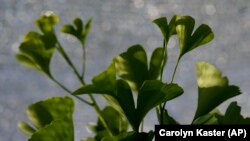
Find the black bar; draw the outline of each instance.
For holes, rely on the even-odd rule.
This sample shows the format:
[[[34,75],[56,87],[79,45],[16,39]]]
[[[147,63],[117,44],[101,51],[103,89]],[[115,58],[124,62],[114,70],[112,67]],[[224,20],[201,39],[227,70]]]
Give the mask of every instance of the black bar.
[[[200,139],[221,139],[222,141],[227,140],[237,140],[237,141],[241,140],[245,140],[250,141],[250,125],[155,125],[155,141],[162,141],[166,140],[171,141],[183,141],[181,140],[190,141]]]

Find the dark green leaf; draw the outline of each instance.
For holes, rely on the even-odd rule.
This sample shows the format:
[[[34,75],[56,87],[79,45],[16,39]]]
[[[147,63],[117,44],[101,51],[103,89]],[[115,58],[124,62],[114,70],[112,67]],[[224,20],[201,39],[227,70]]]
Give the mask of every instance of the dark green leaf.
[[[213,39],[214,35],[212,31],[209,26],[203,24],[197,28],[193,35],[192,35],[195,23],[195,21],[192,17],[188,16],[177,16],[176,19],[176,31],[179,38],[179,42],[180,52],[179,58],[180,58],[186,53],[197,47],[209,42]]]
[[[88,84],[90,85],[85,85],[81,87],[73,92],[73,95],[90,94],[106,94],[113,95],[114,92],[109,90],[104,87],[97,86],[92,84]]]
[[[73,22],[73,25],[66,25],[62,26],[61,31],[62,32],[69,34],[76,37],[84,46],[85,42],[85,41],[90,29],[92,21],[90,18],[85,26],[84,25],[81,19],[79,18],[75,18]]]
[[[215,115],[216,114],[218,113],[216,113],[211,112],[207,114],[197,118],[197,119],[194,120],[192,124],[197,125],[211,125],[218,124],[218,120]]]
[[[137,127],[139,127],[139,125],[146,114],[153,108],[158,105],[162,103],[170,100],[175,98],[179,96],[183,93],[183,89],[176,84],[164,84],[160,81],[156,80],[151,80],[149,81],[145,81],[139,92],[139,93],[137,101],[137,124],[138,124]]]
[[[73,92],[74,95],[85,94],[95,93],[96,94],[105,94],[114,95],[114,91],[116,86],[116,73],[115,64],[113,61],[112,63],[107,69],[96,76],[92,79],[93,84],[91,85],[85,85]]]
[[[77,34],[73,26],[71,25],[65,25],[61,27],[61,32],[69,34],[76,35]]]
[[[162,17],[155,20],[152,22],[154,23],[159,27],[161,31],[165,41],[167,42],[171,36],[172,35],[176,34],[175,26],[176,16],[173,16],[169,24],[168,25],[167,19],[166,17]]]
[[[163,69],[166,63],[166,57],[163,56],[164,51],[163,48],[156,48],[153,53],[151,57],[150,64],[149,73],[149,77],[151,80],[155,80],[158,79],[161,73],[162,67]]]
[[[128,123],[126,119],[117,111],[112,107],[110,106],[108,106],[104,108],[101,113],[109,128],[113,134],[113,135],[117,135],[126,132],[128,128]],[[103,125],[99,118],[98,117],[97,125],[89,125],[88,128],[95,133],[96,133],[96,136],[94,138],[90,138],[84,139],[87,141],[93,139],[94,139],[97,141],[101,141],[103,137],[110,136],[106,129]],[[113,120],[110,120],[111,119]]]
[[[77,32],[78,36],[81,36],[83,29],[84,31],[83,26],[84,26],[82,20],[79,18],[75,18],[73,22],[76,30],[76,34]]]
[[[115,97],[110,95],[103,95],[103,96],[109,105],[111,106],[116,110],[123,116],[125,116],[124,112],[120,106],[119,103]]]
[[[250,124],[250,119],[249,117],[245,118],[240,114],[241,110],[241,107],[237,105],[237,102],[232,102],[228,107],[224,116],[219,114],[216,115],[217,119],[218,117],[218,122],[221,124],[227,124],[225,125],[229,124],[230,125],[235,124],[239,125],[237,124]]]
[[[170,22],[168,27],[169,29],[169,39],[171,35],[175,35],[177,33],[176,30],[176,17],[178,16],[173,16]]]
[[[119,103],[119,104],[123,110],[128,120],[132,126],[134,130],[136,130],[136,126],[134,125],[138,124],[136,122],[135,115],[137,114],[135,110],[135,105],[131,89],[130,88],[126,81],[121,80],[117,80],[117,86],[116,95],[115,97]]]
[[[198,93],[199,93],[198,98],[198,105],[194,119],[195,119],[201,116],[205,115],[215,108],[223,102],[230,98],[238,95],[241,94],[240,89],[236,86],[228,85],[228,81],[226,77],[222,77],[222,75],[220,71],[216,68],[210,64],[205,62],[198,62],[196,66],[197,78],[198,88],[199,86]]]
[[[83,39],[82,40],[84,44],[86,40],[86,39],[91,27],[92,21],[92,19],[89,19],[86,24],[85,27],[83,34]]]
[[[27,112],[28,117],[32,123],[36,128],[37,129],[34,129],[30,126],[24,122],[20,122],[19,124],[19,128],[23,131],[24,131],[30,135],[31,135],[29,141],[62,141],[73,141],[74,139],[74,133],[72,116],[74,108],[74,104],[72,99],[68,97],[61,98],[59,97],[56,97],[35,103],[29,106]]]
[[[54,26],[58,23],[59,19],[57,15],[56,15],[52,12],[47,12],[46,14],[39,18],[36,22],[37,27],[45,34],[49,33],[54,32]]]
[[[104,71],[98,75],[94,77],[93,77],[92,81],[94,85],[101,87],[106,87],[104,88],[110,91],[114,91],[116,84],[116,70],[114,61],[112,61],[112,64]]]
[[[160,18],[159,18],[153,21],[153,23],[154,23],[159,27],[161,31],[165,41],[168,41],[169,37],[169,29],[167,19],[166,17],[162,17]]]
[[[142,132],[140,133],[133,131],[129,132],[127,132],[114,137],[106,137],[101,140],[104,141],[152,141],[154,136],[154,134],[151,130],[149,133]]]
[[[194,33],[191,38],[190,49],[187,51],[189,51],[197,47],[207,43],[211,41],[214,37],[214,35],[211,29],[208,25],[203,24],[199,26]]]
[[[161,118],[163,118],[162,124],[165,125],[178,125],[179,124],[174,118],[169,115],[167,110],[165,108],[161,114],[160,109],[161,108],[157,108],[157,115],[159,123],[160,121],[161,123],[160,119],[161,121]],[[161,116],[162,116],[164,117],[160,117]]]
[[[149,78],[148,73],[147,58],[146,53],[142,46],[138,45],[133,45],[135,46],[130,47],[127,51],[119,55],[115,60],[117,72],[120,77],[128,81],[131,87],[138,90],[141,86],[143,82]]]
[[[117,135],[121,133],[126,132],[128,128],[128,124],[126,119],[123,119],[125,118],[121,116],[119,112],[114,109],[113,107],[109,106],[108,106],[104,108],[102,112],[102,115],[108,126],[111,130],[111,132],[115,135]],[[100,120],[98,120],[98,125],[101,126],[102,126],[102,124]],[[110,120],[111,119],[113,120]]]

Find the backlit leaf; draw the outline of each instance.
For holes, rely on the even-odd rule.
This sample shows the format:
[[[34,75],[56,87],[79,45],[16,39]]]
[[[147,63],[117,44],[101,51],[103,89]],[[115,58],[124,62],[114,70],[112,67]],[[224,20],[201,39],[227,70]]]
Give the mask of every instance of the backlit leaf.
[[[195,23],[195,21],[192,17],[188,16],[177,16],[176,19],[176,30],[179,40],[179,46],[180,50],[179,57],[180,58],[186,53],[204,44],[209,42],[213,39],[214,35],[210,27],[204,24],[203,24],[200,26],[193,32]]]
[[[194,119],[195,119],[208,113],[219,105],[223,102],[230,98],[238,95],[242,93],[240,91],[237,86],[229,85],[226,77],[222,77],[222,75],[220,71],[216,68],[210,64],[205,62],[198,62],[196,66],[197,79],[198,87],[198,94],[199,92],[198,99],[198,105]]]
[[[72,116],[74,108],[74,104],[72,99],[68,97],[61,98],[59,97],[54,97],[49,99],[32,104],[28,107],[27,113],[28,117],[35,128],[32,128],[31,126],[24,122],[20,122],[18,127],[19,127],[21,131],[23,131],[29,135],[30,137],[29,141],[62,141],[73,141],[74,139],[74,132]]]
[[[138,45],[133,45],[135,46],[130,47],[127,51],[121,54],[117,57],[115,59],[115,63],[118,76],[128,81],[131,87],[138,90],[141,86],[143,82],[149,78],[148,73],[147,56],[145,51],[142,46]]]
[[[163,56],[163,48],[156,48],[152,54],[150,62],[149,74],[149,78],[152,80],[154,80],[158,79],[161,73],[162,67],[164,68],[164,67],[166,63],[166,57]]]

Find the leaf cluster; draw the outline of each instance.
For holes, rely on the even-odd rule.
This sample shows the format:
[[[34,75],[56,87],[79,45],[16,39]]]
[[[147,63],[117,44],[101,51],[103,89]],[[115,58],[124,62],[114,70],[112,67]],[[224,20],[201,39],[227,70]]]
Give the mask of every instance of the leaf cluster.
[[[20,46],[20,52],[16,57],[21,63],[47,75],[52,80],[70,94],[94,108],[98,115],[97,121],[96,125],[89,125],[88,127],[96,136],[83,139],[83,141],[151,141],[154,136],[153,131],[143,132],[143,120],[151,109],[156,109],[157,116],[160,124],[180,124],[180,122],[174,119],[168,111],[165,103],[184,94],[184,90],[178,84],[174,83],[174,79],[179,63],[184,55],[201,46],[211,41],[214,37],[213,31],[208,25],[202,24],[195,29],[195,20],[189,16],[173,16],[169,23],[165,17],[160,18],[153,21],[160,30],[163,36],[163,46],[155,48],[149,60],[143,46],[139,45],[134,45],[130,47],[124,52],[116,56],[105,70],[93,77],[91,84],[85,84],[84,79],[85,59],[85,43],[92,21],[90,18],[85,26],[80,18],[76,18],[73,23],[62,27],[61,31],[77,38],[83,47],[83,53],[84,57],[82,74],[80,74],[60,44],[54,31],[54,27],[59,19],[54,13],[49,15],[43,16],[36,21],[36,25],[40,29],[41,33],[32,31],[27,34]],[[243,117],[240,113],[241,108],[234,101],[230,104],[224,116],[215,109],[222,103],[230,98],[234,97],[241,94],[239,87],[229,84],[228,79],[214,66],[206,62],[198,62],[196,65],[196,71],[198,91],[198,98],[196,111],[193,120],[190,124],[250,124],[250,119]],[[72,117],[74,107],[72,99],[69,97],[62,98],[56,97],[30,105],[27,111],[27,114],[33,126],[30,125],[25,122],[20,122],[18,126],[21,130],[30,137],[30,141],[36,140],[43,141],[51,140],[74,141],[74,132]],[[55,50],[59,52],[71,68],[82,85],[77,89],[72,91],[56,80],[50,70],[50,61]],[[177,36],[179,43],[179,52],[177,62],[171,80],[164,82],[162,78],[167,63],[168,55],[167,45],[169,40],[172,36]],[[92,94],[96,94],[101,96],[107,101],[108,105],[102,109],[98,106]],[[91,100],[90,102],[78,97],[81,95],[88,95]]]

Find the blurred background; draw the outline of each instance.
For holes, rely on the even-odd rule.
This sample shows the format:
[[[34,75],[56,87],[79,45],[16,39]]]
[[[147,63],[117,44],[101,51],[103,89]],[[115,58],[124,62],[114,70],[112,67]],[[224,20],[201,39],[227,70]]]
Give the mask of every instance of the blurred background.
[[[57,35],[63,46],[73,59],[75,65],[81,67],[81,47],[77,40],[67,35],[60,33],[59,30],[62,25],[71,23],[75,17],[81,17],[85,22],[89,18],[93,18],[93,24],[87,40],[87,59],[86,82],[90,82],[92,77],[108,66],[113,57],[124,51],[130,46],[136,44],[140,44],[146,48],[149,57],[154,48],[162,45],[162,39],[161,34],[157,27],[151,21],[164,15],[169,19],[174,15],[189,15],[195,18],[196,22],[196,27],[203,23],[208,24],[213,30],[215,34],[215,39],[208,44],[189,53],[183,57],[176,74],[175,81],[183,87],[185,91],[184,95],[172,101],[167,104],[170,114],[183,124],[187,124],[191,122],[195,111],[197,99],[197,90],[195,70],[195,62],[204,60],[216,65],[229,79],[229,84],[239,85],[243,94],[226,102],[219,107],[223,113],[229,102],[237,100],[239,105],[242,106],[242,114],[246,116],[250,116],[250,64],[250,4],[249,0],[183,0],[90,0],[52,0],[0,0],[0,137],[0,141],[26,140],[26,137],[18,131],[17,126],[18,121],[23,120],[28,121],[25,113],[28,105],[34,102],[53,96],[64,96],[67,94],[43,75],[32,70],[23,67],[16,61],[15,56],[19,45],[26,33],[31,30],[37,30],[34,24],[35,20],[47,11],[53,11],[60,17],[60,21],[56,29]],[[96,122],[96,116],[91,108],[75,100],[76,105],[74,117],[75,121],[75,140],[78,141],[82,138],[91,135],[87,130],[85,125],[90,122]],[[80,87],[71,70],[56,52],[51,65],[53,74],[63,83],[73,89]],[[173,37],[169,43],[169,59],[164,73],[164,81],[169,81],[177,58],[178,50],[178,43],[177,38]],[[145,125],[146,130],[153,129],[157,121],[154,109],[149,114],[146,120]],[[103,104],[102,98],[97,97],[98,100]]]

